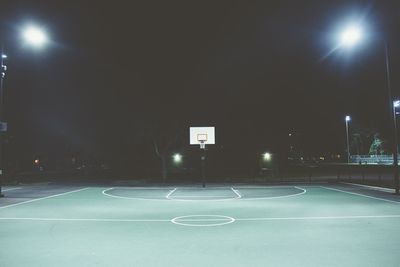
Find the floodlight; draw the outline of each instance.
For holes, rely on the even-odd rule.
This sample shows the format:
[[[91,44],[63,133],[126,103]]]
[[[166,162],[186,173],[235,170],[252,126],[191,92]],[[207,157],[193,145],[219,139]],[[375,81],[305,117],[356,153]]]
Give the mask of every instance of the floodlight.
[[[343,31],[340,37],[341,41],[341,45],[345,46],[350,47],[354,45],[360,41],[362,37],[362,31],[360,27],[353,25],[351,26],[350,26]]]
[[[271,155],[271,154],[267,152],[263,154],[263,159],[266,161],[270,161],[272,156]]]
[[[43,29],[39,28],[35,26],[28,26],[23,32],[23,37],[26,42],[31,45],[35,47],[39,48],[46,44],[48,40],[47,36]]]
[[[346,123],[347,122],[351,120],[351,117],[350,116],[346,116],[345,119]]]
[[[6,60],[7,56],[6,54],[2,54],[1,56],[4,60],[5,58]]]
[[[173,157],[174,163],[178,164],[182,162],[182,155],[178,153],[174,154]]]

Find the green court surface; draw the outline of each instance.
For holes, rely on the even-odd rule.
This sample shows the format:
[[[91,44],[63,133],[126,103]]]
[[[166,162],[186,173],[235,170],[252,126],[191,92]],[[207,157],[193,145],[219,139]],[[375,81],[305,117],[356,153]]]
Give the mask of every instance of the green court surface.
[[[46,267],[51,266],[192,266],[333,266],[400,266],[400,198],[384,190],[340,183],[320,185],[249,186],[222,185],[203,188],[199,187],[91,187],[29,186],[3,188],[7,197],[0,199],[0,266]]]

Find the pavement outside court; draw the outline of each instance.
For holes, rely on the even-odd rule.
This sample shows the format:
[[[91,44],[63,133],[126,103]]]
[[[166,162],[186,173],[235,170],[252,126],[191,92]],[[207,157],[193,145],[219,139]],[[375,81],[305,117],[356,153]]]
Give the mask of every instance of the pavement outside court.
[[[235,185],[210,186],[205,188],[189,186],[147,187],[89,187],[45,185],[4,187],[6,197],[0,200],[0,266],[153,266],[337,266],[400,266],[400,234],[398,227],[400,220],[400,198],[388,190],[341,183],[326,184],[306,184],[271,186]]]

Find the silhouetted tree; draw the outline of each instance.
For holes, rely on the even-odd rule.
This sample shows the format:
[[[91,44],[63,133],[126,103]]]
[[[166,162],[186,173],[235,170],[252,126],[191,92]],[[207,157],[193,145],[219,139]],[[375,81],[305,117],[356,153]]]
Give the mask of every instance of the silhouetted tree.
[[[168,174],[168,160],[172,149],[177,142],[178,138],[180,134],[180,127],[178,123],[164,123],[160,122],[152,126],[152,137],[153,145],[155,153],[161,162],[161,175],[164,183],[166,181]]]
[[[384,148],[385,141],[381,138],[379,133],[375,133],[369,150],[369,154],[372,155],[380,155],[385,153],[386,152]]]

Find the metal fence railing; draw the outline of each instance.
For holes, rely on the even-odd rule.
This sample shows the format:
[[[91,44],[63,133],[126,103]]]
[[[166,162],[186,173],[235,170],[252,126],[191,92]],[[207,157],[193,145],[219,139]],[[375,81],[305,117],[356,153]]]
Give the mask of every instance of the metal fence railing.
[[[365,164],[371,164],[388,165],[393,164],[393,155],[351,155],[350,158],[350,163]]]

